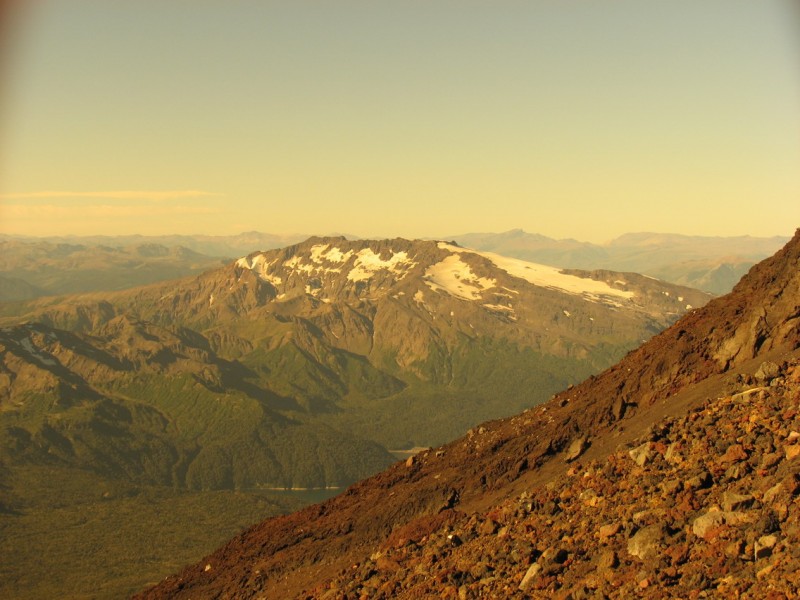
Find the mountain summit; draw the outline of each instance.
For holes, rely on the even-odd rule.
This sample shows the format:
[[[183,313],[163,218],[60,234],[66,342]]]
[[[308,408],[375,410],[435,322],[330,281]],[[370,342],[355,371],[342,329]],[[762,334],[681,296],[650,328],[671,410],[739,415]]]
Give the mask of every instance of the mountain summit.
[[[798,591],[800,534],[800,230],[780,252],[752,268],[730,294],[694,310],[608,370],[558,394],[547,403],[512,418],[486,423],[450,444],[421,453],[355,485],[336,498],[293,514],[263,522],[140,597],[392,598],[567,597],[689,596],[696,593],[785,597]],[[442,250],[460,256],[458,249]]]

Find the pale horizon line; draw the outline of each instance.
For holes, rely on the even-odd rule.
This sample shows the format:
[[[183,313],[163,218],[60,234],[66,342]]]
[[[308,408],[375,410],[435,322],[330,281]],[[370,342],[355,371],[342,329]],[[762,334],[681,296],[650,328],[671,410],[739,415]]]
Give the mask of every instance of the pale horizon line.
[[[137,200],[160,201],[182,199],[197,197],[216,197],[223,196],[223,194],[201,190],[116,190],[83,192],[77,191],[50,190],[44,191],[10,193],[0,194],[0,200],[47,199],[94,198],[128,200]]]

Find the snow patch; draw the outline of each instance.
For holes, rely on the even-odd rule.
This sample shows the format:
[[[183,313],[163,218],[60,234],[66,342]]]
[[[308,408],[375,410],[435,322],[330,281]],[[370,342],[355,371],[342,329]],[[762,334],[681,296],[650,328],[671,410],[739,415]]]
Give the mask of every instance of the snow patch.
[[[477,277],[472,271],[469,265],[463,262],[458,254],[451,254],[443,260],[429,267],[424,274],[426,284],[435,291],[443,291],[453,296],[467,300],[475,300],[480,299],[482,292],[496,286],[496,280]]]
[[[283,266],[292,270],[297,271],[304,272],[310,275],[317,270],[313,265],[303,263],[303,258],[299,256],[293,256],[293,257],[284,262]]]
[[[395,253],[393,250],[391,256],[388,260],[384,260],[370,248],[365,248],[357,253],[353,269],[348,273],[347,278],[350,281],[362,281],[370,279],[375,273],[381,270],[386,270],[398,275],[398,279],[401,279],[408,273],[406,272],[417,264],[409,258],[407,252],[403,251]]]
[[[241,258],[236,261],[237,265],[252,271],[262,280],[271,284],[277,286],[282,284],[282,277],[270,273],[270,268],[275,264],[276,260],[268,262],[266,258],[263,254],[258,254],[250,260],[246,257]]]
[[[337,247],[333,247],[328,250],[329,244],[323,245],[313,245],[310,251],[312,261],[318,264],[323,264],[323,261],[334,263],[344,263],[348,261],[353,254],[352,249],[344,253]],[[337,268],[336,272],[340,272]]]

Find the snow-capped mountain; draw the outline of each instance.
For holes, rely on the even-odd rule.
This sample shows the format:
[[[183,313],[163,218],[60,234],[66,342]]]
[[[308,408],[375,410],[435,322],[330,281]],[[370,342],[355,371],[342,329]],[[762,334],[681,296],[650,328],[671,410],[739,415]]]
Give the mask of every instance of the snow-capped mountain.
[[[358,472],[343,464],[364,448],[373,469],[384,459],[375,443],[387,450],[442,443],[482,420],[503,416],[545,400],[551,393],[602,369],[694,307],[706,303],[709,295],[630,273],[566,271],[441,242],[404,240],[350,241],[343,238],[314,238],[287,248],[250,254],[222,268],[202,275],[121,292],[41,299],[25,304],[18,315],[4,317],[2,366],[13,382],[0,400],[13,413],[39,402],[85,419],[87,406],[138,406],[125,408],[151,424],[137,424],[147,430],[162,419],[182,435],[158,433],[159,463],[152,477],[190,487],[342,485]],[[20,457],[43,452],[86,467],[104,443],[102,434],[86,441],[83,428],[70,428],[71,418],[60,413],[52,418],[44,411],[31,423]],[[314,448],[333,438],[346,451],[337,457],[317,449],[298,463],[282,450],[301,439]],[[223,412],[236,423],[247,415],[247,427],[219,435],[215,422]],[[52,441],[40,428],[60,430],[59,445]],[[114,468],[130,469],[130,452]],[[74,449],[95,444],[87,455]]]

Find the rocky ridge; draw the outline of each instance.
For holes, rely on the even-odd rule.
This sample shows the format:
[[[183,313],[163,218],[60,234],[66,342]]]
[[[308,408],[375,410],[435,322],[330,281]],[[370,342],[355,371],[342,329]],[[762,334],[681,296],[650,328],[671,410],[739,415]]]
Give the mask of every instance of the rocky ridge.
[[[255,526],[214,553],[142,595],[146,598],[216,596],[280,598],[295,597],[357,598],[400,595],[462,598],[527,594],[536,597],[627,597],[632,593],[707,596],[720,586],[748,593],[792,593],[793,544],[796,532],[797,349],[800,345],[800,230],[784,249],[752,269],[730,294],[692,312],[605,372],[559,394],[543,406],[506,420],[487,423],[452,444],[422,453],[350,488],[347,492],[323,504]]]

